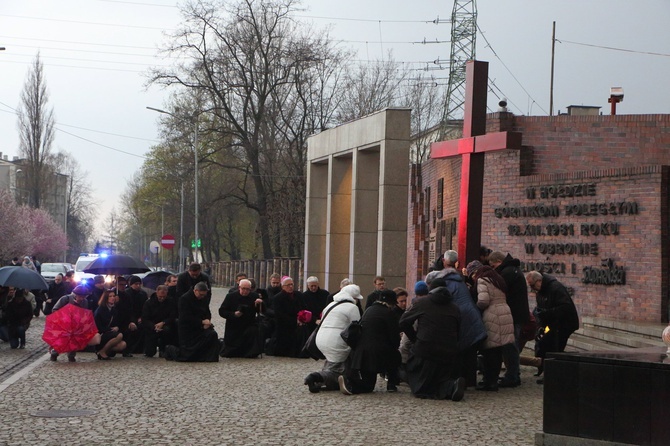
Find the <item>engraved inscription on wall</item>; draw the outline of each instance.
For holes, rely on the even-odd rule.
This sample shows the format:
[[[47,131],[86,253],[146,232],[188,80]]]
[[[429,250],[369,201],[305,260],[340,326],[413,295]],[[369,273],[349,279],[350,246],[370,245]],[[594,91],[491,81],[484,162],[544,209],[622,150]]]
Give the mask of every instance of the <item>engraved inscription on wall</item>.
[[[552,274],[580,274],[582,283],[606,285],[625,285],[625,269],[608,256],[594,237],[618,237],[627,217],[639,215],[639,207],[637,201],[610,201],[598,199],[596,183],[530,186],[525,191],[527,203],[506,203],[493,209],[495,217],[506,222],[508,237],[523,237],[525,253],[529,259],[522,262],[524,271],[539,270]],[[576,263],[565,264],[561,256],[583,257],[585,265],[579,268]],[[561,206],[553,203],[555,199],[575,199]],[[543,223],[526,224],[519,221],[531,218]],[[580,221],[583,217],[599,217],[597,222]],[[541,257],[542,261],[531,259]]]

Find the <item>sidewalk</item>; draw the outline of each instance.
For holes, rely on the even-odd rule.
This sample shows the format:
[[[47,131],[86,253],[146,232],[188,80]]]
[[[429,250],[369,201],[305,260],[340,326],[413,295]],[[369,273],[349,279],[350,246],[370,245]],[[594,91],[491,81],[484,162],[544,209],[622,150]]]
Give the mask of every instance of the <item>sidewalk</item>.
[[[158,358],[135,357],[98,361],[92,353],[78,353],[76,363],[68,363],[63,356],[57,363],[45,361],[0,393],[0,409],[4,415],[0,431],[0,445],[144,445],[163,444],[188,445],[344,445],[410,444],[425,445],[533,445],[535,433],[542,430],[542,386],[535,384],[534,369],[522,367],[522,387],[495,392],[478,392],[469,389],[462,402],[420,400],[412,397],[407,386],[400,386],[397,394],[387,394],[380,379],[376,393],[346,397],[338,392],[309,393],[303,382],[304,375],[321,367],[320,361],[266,357],[258,359],[222,359],[219,363],[193,364],[169,362]],[[0,365],[3,369],[31,353],[39,345],[44,319],[43,315],[30,327],[27,349],[10,351],[7,344],[0,345]],[[90,416],[63,418],[36,417],[30,414],[49,410],[84,410],[97,412]],[[216,314],[226,291],[215,288],[211,311]],[[222,337],[224,322],[217,315],[212,319]]]

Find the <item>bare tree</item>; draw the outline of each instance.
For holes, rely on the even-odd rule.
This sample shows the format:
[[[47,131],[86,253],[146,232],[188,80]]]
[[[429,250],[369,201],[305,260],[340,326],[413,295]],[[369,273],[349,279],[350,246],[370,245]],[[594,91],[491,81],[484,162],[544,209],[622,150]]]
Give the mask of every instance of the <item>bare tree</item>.
[[[306,136],[323,129],[331,122],[336,103],[332,82],[337,71],[327,68],[340,64],[345,54],[335,50],[325,35],[311,32],[298,24],[292,17],[298,3],[293,0],[242,0],[235,3],[223,0],[212,0],[188,4],[184,10],[184,26],[174,36],[173,44],[166,51],[189,61],[169,70],[155,70],[149,81],[168,86],[180,86],[198,93],[205,101],[198,113],[206,109],[214,118],[210,120],[211,145],[202,155],[204,163],[213,163],[239,174],[240,180],[227,199],[234,199],[256,213],[263,256],[267,258],[281,254],[286,244],[279,241],[281,231],[272,222],[280,210],[274,205],[293,200],[279,200],[284,194],[294,194],[304,201],[305,185],[304,172]],[[302,238],[304,213],[299,208],[293,210],[295,217],[291,224],[295,239]],[[327,66],[325,72],[335,74],[328,80],[329,88],[317,88],[316,68]],[[281,178],[302,179],[289,185]],[[310,85],[301,81],[307,77],[313,80]],[[314,86],[311,90],[297,91],[309,85]],[[300,252],[297,245],[292,251]],[[217,159],[216,154],[226,154]]]
[[[19,112],[18,126],[19,130],[19,151],[26,160],[26,181],[30,194],[30,202],[32,207],[39,208],[42,197],[46,171],[54,136],[54,118],[53,109],[47,107],[49,96],[43,71],[43,67],[38,53],[34,61],[25,83],[21,96],[21,102],[18,108]]]
[[[69,244],[68,253],[68,258],[76,258],[80,252],[88,251],[93,233],[93,222],[95,217],[97,206],[93,200],[88,179],[88,173],[82,170],[78,161],[69,152],[61,151],[50,157],[48,164],[49,171],[56,172],[67,176],[68,181],[66,201],[67,205],[67,235]]]
[[[387,107],[398,106],[400,93],[403,81],[410,73],[400,64],[395,62],[390,52],[385,60],[379,60],[372,63],[360,63],[346,75],[346,86],[343,99],[338,114],[338,121],[343,122],[352,121]]]
[[[412,109],[411,118],[412,145],[410,153],[410,163],[420,164],[428,159],[430,144],[437,140],[438,131],[443,114],[445,88],[439,81],[430,76],[419,75],[409,80],[408,78],[402,90],[402,98],[398,101],[402,105]]]

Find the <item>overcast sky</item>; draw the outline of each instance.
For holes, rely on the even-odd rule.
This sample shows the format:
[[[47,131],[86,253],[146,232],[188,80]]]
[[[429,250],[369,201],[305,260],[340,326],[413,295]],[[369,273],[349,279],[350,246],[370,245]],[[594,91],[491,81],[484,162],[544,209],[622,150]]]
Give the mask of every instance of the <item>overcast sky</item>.
[[[147,110],[145,106],[164,107],[170,92],[145,85],[147,67],[171,63],[156,56],[166,31],[176,28],[181,18],[176,3],[171,0],[5,0],[0,2],[0,45],[7,49],[0,53],[0,151],[11,159],[19,153],[15,111],[31,63],[40,51],[57,123],[55,149],[73,153],[88,174],[92,194],[99,206],[99,219],[106,218],[114,206],[120,212],[124,206],[119,200],[129,178],[140,168],[144,155],[156,141],[158,114]],[[618,106],[618,114],[669,113],[670,91],[667,78],[670,73],[670,0],[562,0],[553,2],[533,0],[478,0],[478,25],[483,33],[477,36],[477,59],[490,62],[489,75],[497,95],[508,97],[510,112],[527,115],[548,115],[552,21],[556,21],[556,39],[554,114],[570,105],[596,105],[609,114],[609,87],[624,87],[625,101]],[[359,61],[383,58],[391,49],[395,59],[417,69],[438,67],[432,61],[449,59],[449,43],[419,45],[424,40],[447,42],[450,38],[451,1],[423,0],[342,0],[336,1],[310,0],[302,2],[306,10],[296,15],[318,27],[330,26],[333,38],[343,46],[357,49]],[[499,98],[489,93],[489,107],[494,111]],[[429,71],[438,78],[447,78],[448,70]],[[431,23],[439,17],[442,24]]]

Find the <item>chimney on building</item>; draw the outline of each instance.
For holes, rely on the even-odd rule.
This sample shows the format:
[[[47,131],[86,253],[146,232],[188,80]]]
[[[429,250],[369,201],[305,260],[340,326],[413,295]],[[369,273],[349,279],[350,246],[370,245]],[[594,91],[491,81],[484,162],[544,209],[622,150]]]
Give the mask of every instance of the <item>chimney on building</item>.
[[[616,115],[616,104],[622,102],[624,97],[624,92],[622,87],[610,87],[610,96],[607,102],[611,104],[611,115]]]

